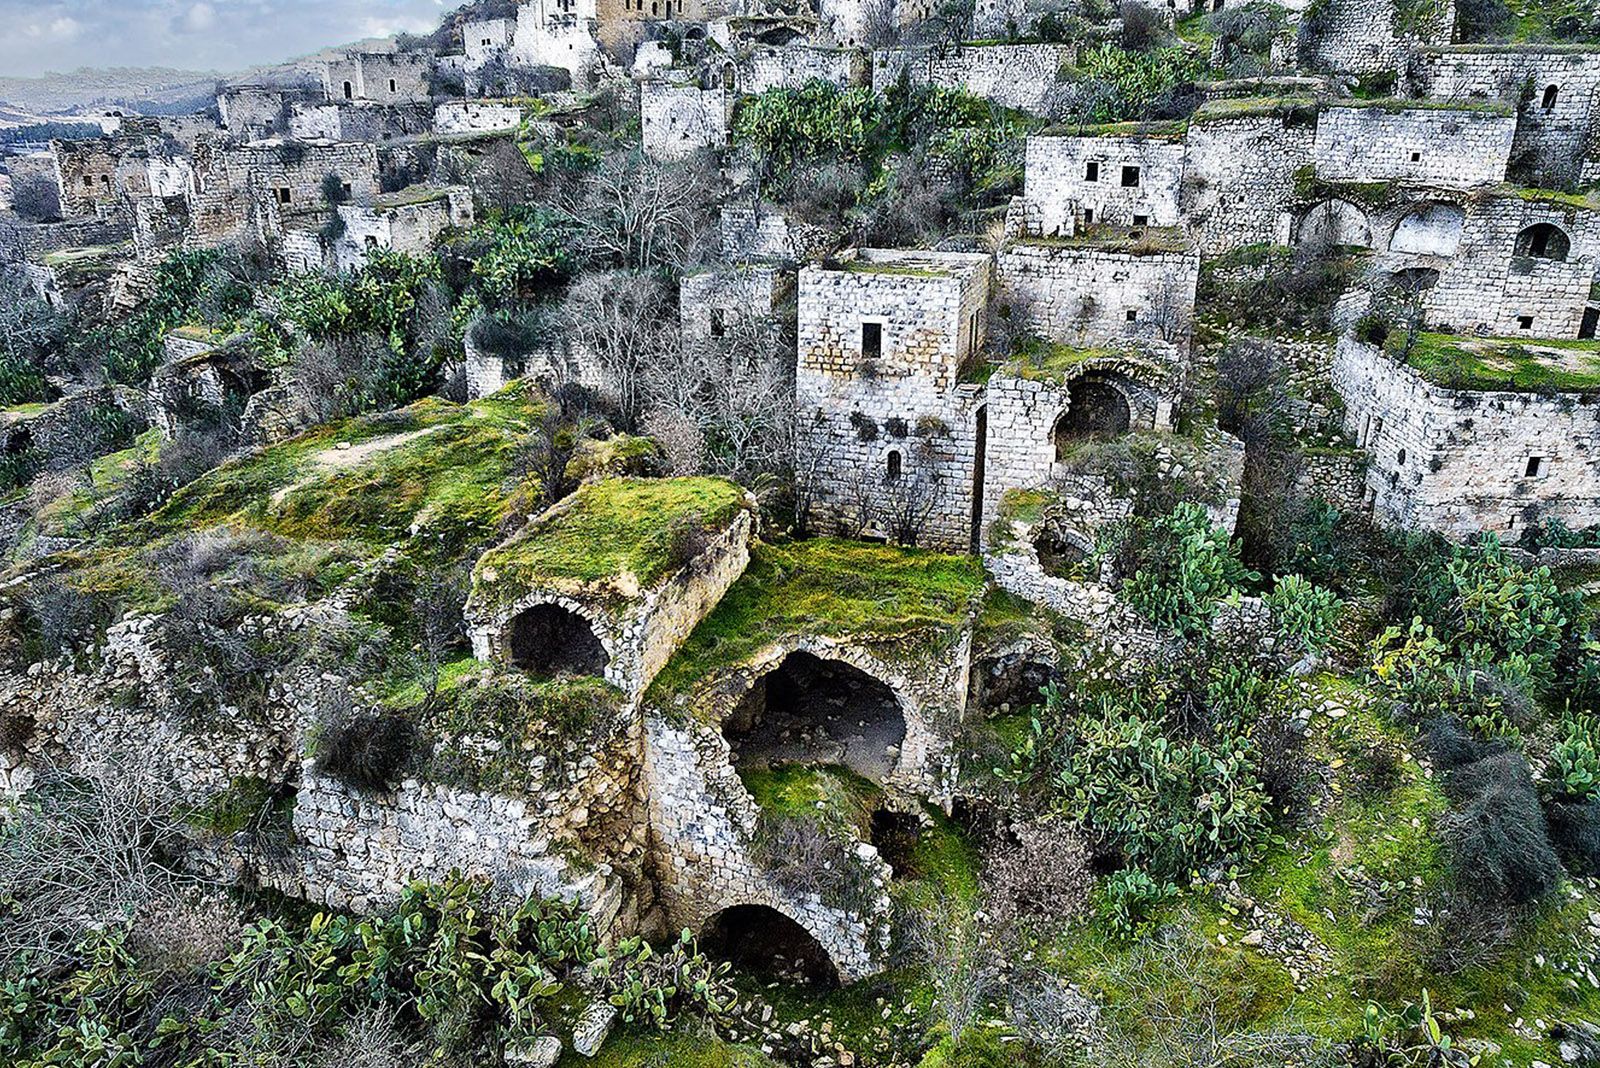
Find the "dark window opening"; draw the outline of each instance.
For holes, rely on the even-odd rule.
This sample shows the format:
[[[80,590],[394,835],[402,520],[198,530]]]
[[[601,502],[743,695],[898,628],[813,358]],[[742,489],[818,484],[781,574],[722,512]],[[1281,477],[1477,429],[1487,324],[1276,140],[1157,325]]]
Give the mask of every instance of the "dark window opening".
[[[1412,163],[1417,163],[1421,161],[1421,152],[1413,151],[1410,157]]]
[[[397,81],[394,79],[389,79],[389,91],[393,93],[397,92]]]
[[[887,454],[886,463],[886,478],[890,481],[898,481],[902,475],[903,465],[902,454],[897,450],[892,450]]]
[[[353,84],[349,81],[345,81],[343,84],[343,95],[345,99],[353,99]]]
[[[1148,225],[1149,221],[1148,215],[1137,214],[1133,216],[1133,226],[1144,226]]]
[[[1397,464],[1403,467],[1406,462],[1407,454],[1406,449],[1402,448],[1398,450],[1397,457]]]
[[[1125,313],[1126,322],[1133,322],[1137,321],[1138,315],[1137,310],[1133,309],[1127,309]]]
[[[862,323],[861,332],[861,352],[864,359],[875,359],[882,356],[883,323]]]
[[[1570,238],[1558,227],[1549,223],[1537,223],[1519,232],[1513,253],[1517,256],[1565,261],[1570,251]]]
[[[1546,461],[1544,457],[1538,456],[1530,456],[1527,461],[1525,471],[1525,477],[1531,478],[1542,477],[1546,472]]]
[[[1085,208],[1083,211],[1085,225],[1092,225],[1094,222],[1094,210],[1090,208]]]
[[[512,665],[531,674],[543,677],[562,675],[602,676],[609,661],[608,654],[586,619],[559,605],[547,603],[530,607],[513,618],[509,627],[509,652]]]
[[[1542,98],[1541,105],[1544,110],[1551,110],[1555,105],[1558,95],[1559,87],[1552,84],[1544,90]]]
[[[1085,168],[1085,176],[1084,180],[1087,182],[1098,182],[1099,178],[1099,163],[1096,161],[1087,161]]]
[[[1140,186],[1141,168],[1138,166],[1123,166],[1121,173],[1121,185],[1124,187],[1136,187]]]
[[[897,812],[886,808],[878,808],[870,817],[870,842],[875,846],[895,877],[900,878],[917,874],[916,861],[917,846],[922,834],[921,822],[914,813]]]
[[[1531,330],[1534,324],[1534,320],[1533,316],[1527,315],[1517,317],[1518,328],[1522,330]]]
[[[713,308],[710,312],[709,317],[709,331],[711,336],[719,338],[724,336],[725,329],[724,314],[722,309]]]

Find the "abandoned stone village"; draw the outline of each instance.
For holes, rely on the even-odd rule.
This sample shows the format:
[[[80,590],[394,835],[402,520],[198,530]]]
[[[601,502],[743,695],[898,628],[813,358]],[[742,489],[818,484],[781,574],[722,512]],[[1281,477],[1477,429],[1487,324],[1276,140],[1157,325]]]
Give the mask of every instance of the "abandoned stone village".
[[[574,902],[603,945],[690,935],[712,959],[807,989],[888,991],[906,966],[899,918],[940,843],[981,809],[972,776],[1019,797],[1050,731],[1023,710],[1097,687],[1135,692],[1201,641],[1273,682],[1298,730],[1354,747],[1388,675],[1336,683],[1360,627],[1411,624],[1355,593],[1303,643],[1286,640],[1279,564],[1209,600],[1198,630],[1149,611],[1131,538],[1160,506],[1250,548],[1268,495],[1390,538],[1438,536],[1441,554],[1493,542],[1505,566],[1591,590],[1600,544],[1600,43],[1471,37],[1477,2],[1366,0],[1066,5],[983,0],[960,11],[920,0],[511,0],[462,8],[436,32],[228,83],[196,114],[105,113],[98,132],[0,155],[0,261],[18,299],[71,326],[61,351],[120,344],[122,322],[148,327],[136,375],[45,367],[37,396],[0,413],[4,465],[0,791],[21,802],[58,779],[138,758],[194,812],[248,808],[248,820],[189,821],[182,867],[195,878],[362,917],[392,909],[415,879],[485,878],[499,899]],[[1011,134],[993,153],[1011,185],[932,230],[830,223],[837,191],[791,196],[792,176],[828,136],[876,183],[944,182],[952,154],[896,172],[833,128],[767,136],[770,102],[846,101],[857,121],[923,100],[959,100]],[[1595,977],[1600,898],[1580,877],[1559,892],[1580,914],[1550,982],[1448,1019],[1484,1064],[1600,1063]],[[953,1018],[917,1048],[908,995],[879,993],[858,1033],[813,1010],[800,1022],[745,992],[717,1034],[787,1063],[811,1065],[981,1063]],[[1353,980],[1333,938],[1241,874],[1202,870],[1220,909],[1204,941],[1281,965],[1285,998]],[[1075,88],[1138,27],[1184,67],[1182,107],[1135,117],[1092,111]],[[509,1063],[597,1056],[637,1021],[623,995],[593,997],[495,1049]],[[130,486],[188,449],[198,412],[224,413],[230,446],[131,513]],[[439,354],[434,385],[359,403],[330,400],[417,350]],[[1072,1037],[1107,1051],[1107,1009],[1061,958]],[[778,354],[760,379],[738,357],[677,388],[665,365],[747,344]],[[567,264],[601,254],[638,277],[562,319],[590,284]],[[394,766],[352,773],[329,753],[385,740],[403,719],[411,732]],[[201,300],[169,295],[185,264],[247,264]],[[770,462],[711,463],[765,421],[782,426]],[[1282,319],[1299,295],[1271,284],[1317,263],[1315,324]],[[708,223],[670,257],[643,248],[691,210]],[[1341,805],[1342,754],[1323,770],[1313,822]],[[672,310],[640,343],[643,276]],[[337,324],[367,315],[374,347],[348,358]],[[455,567],[458,595],[424,614],[409,607]],[[1374,901],[1409,884],[1378,865],[1360,875]],[[1098,1064],[1323,1063],[1296,1059],[1094,1060]],[[1267,462],[1265,424],[1292,446],[1292,470]],[[1428,928],[1436,905],[1408,900],[1399,927]],[[1013,732],[973,767],[987,721]],[[438,263],[400,303],[382,287]],[[1556,968],[1555,950],[1514,948],[1510,959]],[[1068,912],[1068,893],[1043,889],[1031,907]],[[376,628],[397,652],[368,670]],[[1028,842],[1002,804],[994,833]],[[598,247],[586,221],[624,218]],[[225,625],[195,605],[233,597]],[[1396,773],[1432,780],[1408,750]],[[989,144],[963,126],[940,144]]]

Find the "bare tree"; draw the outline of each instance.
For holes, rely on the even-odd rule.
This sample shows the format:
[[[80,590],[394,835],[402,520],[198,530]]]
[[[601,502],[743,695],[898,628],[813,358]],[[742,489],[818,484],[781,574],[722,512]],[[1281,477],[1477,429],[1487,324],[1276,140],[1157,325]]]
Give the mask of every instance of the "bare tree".
[[[644,407],[647,377],[653,364],[675,362],[678,342],[676,323],[671,320],[672,295],[658,275],[627,271],[614,271],[584,275],[570,287],[561,312],[566,337],[574,347],[592,354],[616,397],[626,429],[636,426]]]
[[[697,157],[684,161],[661,161],[645,156],[641,149],[610,154],[561,210],[577,229],[585,252],[596,262],[636,269],[664,267],[678,270],[702,261],[711,249],[715,180],[711,167]]]
[[[811,513],[820,495],[825,472],[830,468],[834,455],[833,445],[826,431],[825,421],[820,411],[813,411],[808,419],[797,411],[788,428],[793,459],[793,496],[795,532],[802,536],[810,532]]]
[[[905,920],[904,943],[913,961],[920,965],[935,993],[935,999],[953,1041],[958,1041],[964,1031],[976,1022],[982,1008],[1001,983],[1002,963],[996,944],[990,938],[989,929],[976,912],[959,902],[938,898]]]
[[[888,534],[896,543],[915,547],[929,520],[942,506],[945,496],[945,482],[941,467],[945,457],[930,438],[909,438],[902,452],[898,471],[891,467],[882,480],[881,498]]]

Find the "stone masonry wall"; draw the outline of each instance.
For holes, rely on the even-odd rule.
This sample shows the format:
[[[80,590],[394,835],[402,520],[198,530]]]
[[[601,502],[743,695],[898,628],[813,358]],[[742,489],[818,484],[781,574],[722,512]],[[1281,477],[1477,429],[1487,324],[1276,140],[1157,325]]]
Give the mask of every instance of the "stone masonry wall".
[[[1317,69],[1356,74],[1374,74],[1395,70],[1410,49],[1418,45],[1448,44],[1452,38],[1455,23],[1454,0],[1442,0],[1434,17],[1421,19],[1418,24],[1408,25],[1400,18],[1400,0],[1325,0],[1317,9],[1310,29],[1313,41],[1309,61]]]
[[[786,290],[792,296],[792,278],[787,278],[775,267],[751,265],[739,267],[707,269],[684,275],[679,284],[679,305],[680,327],[684,340],[690,342],[703,341],[717,335],[739,315],[770,316]]]
[[[517,130],[523,119],[523,108],[517,104],[495,101],[460,100],[441,102],[434,112],[434,133],[441,135],[511,131]]]
[[[1413,90],[1431,99],[1461,101],[1478,99],[1499,100],[1517,107],[1517,128],[1511,151],[1511,173],[1529,184],[1553,188],[1572,188],[1581,178],[1584,161],[1596,155],[1596,123],[1600,121],[1600,49],[1593,46],[1528,48],[1473,45],[1422,50],[1411,57],[1408,75]]]
[[[1184,345],[1192,322],[1200,258],[1191,252],[1152,252],[1147,254],[1046,243],[1013,242],[998,255],[998,286],[1001,301],[1023,309],[1037,330],[1050,339],[1073,345],[1088,346],[1151,338]]]
[[[658,159],[675,159],[688,156],[703,148],[722,148],[728,139],[728,115],[727,96],[722,88],[703,89],[690,85],[675,85],[660,81],[650,81],[640,87],[640,98],[643,148],[647,154]]]
[[[1049,96],[1059,80],[1061,69],[1075,58],[1073,45],[1047,44],[962,45],[909,47],[876,50],[872,54],[871,84],[875,93],[885,94],[904,73],[912,86],[929,85],[962,90],[1006,107],[1043,115]]]
[[[1261,243],[1288,244],[1297,172],[1311,164],[1315,124],[1284,116],[1251,116],[1221,120],[1191,121],[1186,140],[1183,221],[1196,250],[1205,259],[1239,248]]]
[[[1111,224],[1121,226],[1146,225],[1169,228],[1182,224],[1181,196],[1185,150],[1181,141],[1155,138],[1038,135],[1028,138],[1025,161],[1025,197],[1040,206],[1044,236],[1069,236],[1081,225]]]
[[[870,77],[868,58],[862,50],[851,48],[832,48],[794,44],[782,48],[762,47],[739,59],[734,67],[734,83],[724,87],[741,95],[754,95],[773,88],[795,88],[817,79],[842,88],[866,84]]]
[[[1518,122],[1514,115],[1479,110],[1376,105],[1359,107],[1330,105],[1319,114],[1314,147],[1314,159],[1317,177],[1325,181],[1375,182],[1399,181],[1450,188],[1472,188],[1504,181]]]
[[[1600,524],[1600,395],[1454,391],[1428,384],[1415,372],[1388,359],[1374,347],[1347,338],[1340,343],[1334,366],[1334,382],[1346,405],[1346,430],[1371,456],[1365,480],[1375,517],[1388,525],[1436,530],[1457,538],[1491,529],[1513,537],[1528,524],[1555,517],[1574,529]]]

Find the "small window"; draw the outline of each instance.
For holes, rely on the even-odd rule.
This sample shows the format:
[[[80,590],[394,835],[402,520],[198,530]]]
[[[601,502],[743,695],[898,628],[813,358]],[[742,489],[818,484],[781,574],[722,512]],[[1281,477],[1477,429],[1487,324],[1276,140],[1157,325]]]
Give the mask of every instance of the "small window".
[[[1133,309],[1127,309],[1125,312],[1125,317],[1127,322],[1133,322],[1137,321],[1138,315],[1137,310]]]
[[[83,184],[85,187],[92,188],[94,183],[93,175],[83,175]]]
[[[723,309],[714,308],[710,310],[709,319],[709,331],[711,336],[719,338],[724,336],[725,326]]]
[[[1094,210],[1090,208],[1085,208],[1083,212],[1085,226],[1094,224]]]
[[[1085,182],[1098,182],[1100,165],[1097,161],[1087,161],[1085,167]]]
[[[346,100],[353,99],[353,84],[349,81],[345,81],[343,84],[343,95]]]
[[[389,90],[392,94],[397,92],[397,83],[396,79],[389,79]]]
[[[1149,221],[1148,215],[1137,214],[1133,216],[1133,225],[1142,227],[1148,225]]]
[[[1421,160],[1421,155],[1420,151],[1413,151],[1410,156],[1411,163],[1419,163]]]
[[[1559,87],[1553,84],[1545,88],[1542,97],[1541,105],[1544,110],[1553,110],[1558,96]]]
[[[1404,466],[1407,458],[1407,452],[1404,448],[1398,449],[1397,458],[1397,464],[1400,466]]]
[[[882,356],[883,324],[870,322],[862,324],[861,333],[861,352],[864,359],[875,359]]]
[[[1531,330],[1533,326],[1534,320],[1533,316],[1527,315],[1517,317],[1518,328],[1521,330]]]
[[[1549,462],[1548,457],[1538,456],[1530,456],[1527,460],[1525,468],[1525,478],[1543,478],[1548,474]]]
[[[292,197],[292,190],[288,187],[279,187],[274,190],[275,200],[281,205],[286,205],[291,203]]]
[[[892,450],[887,454],[886,463],[886,480],[891,481],[897,481],[902,476],[902,456],[899,450]]]
[[[1138,187],[1140,184],[1141,168],[1137,166],[1123,166],[1121,173],[1121,185],[1124,187]]]

